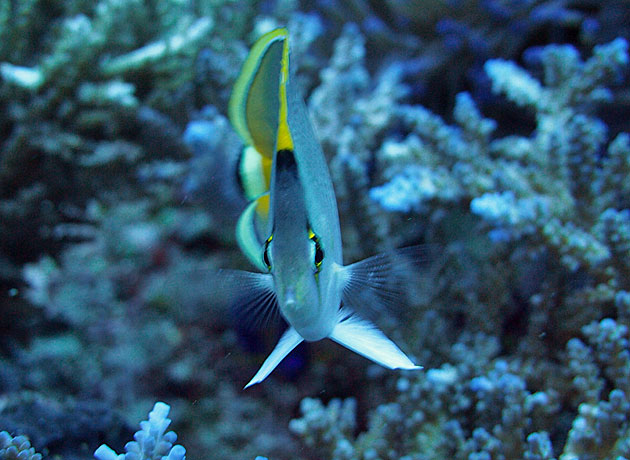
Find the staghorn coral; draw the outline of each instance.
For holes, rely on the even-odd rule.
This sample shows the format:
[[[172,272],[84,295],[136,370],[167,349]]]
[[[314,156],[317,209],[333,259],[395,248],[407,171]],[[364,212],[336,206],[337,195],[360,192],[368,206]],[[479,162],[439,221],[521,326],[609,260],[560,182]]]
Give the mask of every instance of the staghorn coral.
[[[496,91],[504,92],[512,102],[535,110],[536,129],[530,137],[512,135],[492,139],[497,123],[481,117],[468,94],[458,95],[454,111],[456,126],[450,126],[422,107],[400,107],[401,118],[413,131],[401,142],[385,142],[376,157],[379,175],[387,182],[370,190],[371,197],[385,209],[392,211],[427,214],[430,221],[452,215],[459,206],[470,203],[470,210],[490,224],[489,238],[496,242],[508,242],[525,239],[531,246],[542,248],[553,259],[558,259],[568,272],[584,271],[591,281],[583,289],[570,291],[567,305],[598,302],[603,309],[614,297],[614,286],[625,284],[624,257],[611,253],[613,246],[607,240],[624,240],[619,236],[605,236],[605,223],[611,219],[613,210],[626,204],[624,173],[612,170],[625,170],[625,133],[621,133],[610,143],[601,163],[595,160],[599,152],[605,148],[606,132],[603,123],[592,116],[592,106],[613,95],[605,84],[616,84],[628,61],[627,43],[620,39],[595,48],[593,57],[582,63],[573,48],[566,46],[550,46],[540,51],[546,87],[512,62],[496,60],[487,62],[486,68]],[[565,326],[574,334],[588,319],[581,319]]]
[[[137,193],[130,185],[134,180],[134,172],[139,163],[162,152],[151,148],[145,137],[137,137],[133,130],[146,123],[140,106],[159,100],[158,92],[166,97],[164,81],[174,82],[176,76],[190,80],[193,76],[167,66],[176,60],[191,59],[212,30],[212,21],[206,17],[196,29],[189,28],[194,19],[192,12],[182,16],[180,21],[173,21],[176,2],[163,1],[154,3],[106,1],[95,3],[67,2],[57,8],[47,7],[46,2],[6,2],[3,6],[3,31],[9,38],[0,51],[0,104],[4,107],[2,121],[0,200],[8,209],[17,196],[22,213],[46,216],[44,223],[28,218],[43,230],[30,232],[35,248],[39,245],[54,247],[58,242],[50,229],[58,224],[75,221],[91,197],[107,201],[107,190],[113,187]],[[112,55],[123,55],[153,40],[166,40],[165,50],[151,61],[135,67],[111,67]],[[163,82],[153,79],[141,101],[137,93],[138,85],[143,84],[137,73],[130,76],[131,72],[152,72],[166,76]],[[19,247],[9,240],[5,243],[27,260],[33,260],[36,254],[23,241]],[[25,198],[33,188],[39,191],[39,203],[33,203]],[[179,149],[170,150],[169,154],[184,156],[187,152],[179,140]],[[2,220],[11,222],[11,213],[2,212]],[[195,37],[180,34],[191,30],[196,31]],[[50,209],[41,208],[40,203],[47,203]],[[169,103],[159,108],[174,107]]]
[[[333,399],[325,406],[318,400],[306,397],[299,405],[304,418],[292,420],[289,425],[290,430],[303,438],[307,446],[312,447],[326,443],[328,448],[326,454],[331,458],[351,458],[355,453],[349,440],[356,428],[356,402],[352,397],[345,400]]]
[[[134,441],[128,442],[125,446],[126,454],[118,454],[106,444],[102,444],[94,453],[94,457],[98,460],[185,460],[186,449],[181,445],[173,445],[177,439],[177,435],[172,431],[165,432],[172,421],[168,417],[170,406],[162,402],[156,402],[149,414],[148,420],[140,422],[141,429],[134,434]],[[267,460],[267,457],[256,456],[255,460]]]
[[[510,369],[518,370],[518,365],[488,356],[491,361],[472,363],[473,349],[460,342],[454,347],[453,354],[465,359],[454,365],[447,364],[416,376],[412,374],[399,378],[396,384],[396,396],[392,402],[382,404],[370,412],[367,430],[356,435],[353,429],[356,424],[356,405],[352,399],[343,402],[332,400],[326,408],[317,401],[304,400],[301,406],[303,417],[290,423],[292,431],[302,437],[307,446],[317,446],[316,454],[336,459],[368,458],[451,458],[458,459],[479,458],[520,458],[528,451],[532,456],[536,451],[549,450],[547,437],[541,433],[552,428],[552,422],[559,409],[556,392],[552,389],[532,393],[527,390],[525,381]]]
[[[617,458],[627,458],[629,453],[627,440],[630,433],[627,418],[627,414],[630,409],[630,403],[623,391],[616,389],[610,392],[608,401],[601,401],[594,405],[584,403],[579,406],[579,414],[575,419],[569,432],[567,442],[559,460]]]
[[[492,356],[477,362],[473,360],[478,354],[462,342],[453,346],[452,355],[464,360],[429,370],[425,375],[400,377],[396,384],[397,395],[392,402],[380,405],[370,411],[367,429],[357,435],[355,430],[357,407],[353,398],[343,401],[333,400],[325,407],[318,400],[306,399],[301,404],[302,417],[291,422],[290,427],[315,454],[335,459],[369,458],[452,458],[456,459],[485,458],[501,458],[554,459],[554,450],[561,459],[584,458],[611,459],[627,455],[627,400],[623,391],[615,388],[607,401],[598,400],[594,405],[582,403],[571,427],[563,427],[557,423],[567,416],[559,401],[560,387],[533,392],[527,390],[528,384],[514,372],[522,372],[522,366],[516,360],[510,363]],[[564,445],[553,445],[549,433],[565,428],[569,434]],[[546,382],[554,385],[552,378]]]
[[[94,457],[99,460],[185,460],[186,449],[179,444],[173,445],[177,441],[177,436],[173,431],[165,432],[171,421],[168,417],[170,406],[162,402],[156,402],[153,408],[149,413],[148,420],[140,422],[141,430],[134,434],[135,441],[131,441],[125,445],[126,454],[117,455],[110,447],[105,444],[101,445],[94,453]]]
[[[39,453],[36,453],[34,448],[31,446],[30,442],[26,436],[19,436],[11,437],[5,430],[0,433],[0,459],[5,460],[41,460],[43,456]]]
[[[628,232],[630,138],[627,133],[626,46],[620,36],[628,39],[625,1],[508,1],[423,3],[421,11],[407,2],[236,2],[77,0],[59,3],[32,0],[0,3],[0,341],[1,419],[22,426],[65,427],[63,453],[55,442],[36,444],[66,458],[90,455],[76,447],[103,443],[103,428],[72,438],[73,399],[99,401],[132,419],[157,399],[170,398],[181,417],[180,433],[191,453],[211,452],[214,458],[252,458],[261,451],[269,458],[528,458],[629,458],[626,425],[614,425],[627,402],[627,329],[630,325]],[[443,243],[429,274],[432,288],[404,312],[406,322],[394,331],[429,371],[419,376],[402,376],[373,368],[359,358],[339,357],[334,347],[305,347],[267,386],[242,394],[241,385],[254,368],[262,344],[231,330],[228,313],[214,309],[220,298],[208,274],[214,266],[243,265],[234,249],[231,218],[240,207],[232,169],[238,147],[224,117],[231,86],[248,46],[260,33],[285,23],[290,27],[299,77],[334,177],[349,260],[418,240]],[[24,390],[47,396],[50,405],[63,398],[54,415],[22,400]],[[306,395],[301,419],[288,424],[300,439],[291,438],[286,427]],[[84,424],[97,428],[106,415],[99,413]]]

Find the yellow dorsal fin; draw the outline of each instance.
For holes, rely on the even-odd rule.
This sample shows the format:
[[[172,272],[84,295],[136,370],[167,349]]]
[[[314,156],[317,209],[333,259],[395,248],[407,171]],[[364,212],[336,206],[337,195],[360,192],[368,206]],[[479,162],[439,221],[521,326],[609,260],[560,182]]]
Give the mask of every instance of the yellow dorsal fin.
[[[271,159],[276,148],[281,107],[279,94],[285,86],[288,75],[288,31],[284,28],[280,28],[263,35],[253,46],[235,83],[229,105],[229,115],[232,124],[245,143],[252,146],[263,156]]]

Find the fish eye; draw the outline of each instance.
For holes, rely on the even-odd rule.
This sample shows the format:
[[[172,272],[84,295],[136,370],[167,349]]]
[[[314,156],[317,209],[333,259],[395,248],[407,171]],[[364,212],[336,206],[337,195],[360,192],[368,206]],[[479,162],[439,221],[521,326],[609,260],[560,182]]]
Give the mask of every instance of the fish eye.
[[[319,238],[311,230],[309,233],[309,237],[314,244],[314,262],[316,273],[319,273],[324,256],[324,252],[319,241]]]
[[[263,262],[270,272],[272,267],[271,263],[271,259],[269,250],[270,246],[270,244],[273,238],[273,234],[266,240],[263,253]]]

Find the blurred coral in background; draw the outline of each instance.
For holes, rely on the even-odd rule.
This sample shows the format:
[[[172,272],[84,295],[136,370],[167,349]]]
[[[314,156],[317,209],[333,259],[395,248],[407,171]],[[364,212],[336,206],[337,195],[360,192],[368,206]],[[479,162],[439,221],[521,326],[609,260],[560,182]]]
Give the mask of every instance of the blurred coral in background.
[[[172,423],[189,458],[350,459],[630,459],[630,103],[629,74],[630,4],[626,1],[368,1],[100,0],[0,1],[0,459],[91,458],[98,446],[101,460],[137,453],[147,439],[176,441],[166,430],[170,404]],[[245,204],[235,177],[241,146],[226,117],[230,90],[251,44],[263,33],[283,24],[289,28],[297,73],[310,114],[327,157],[339,204],[345,252],[349,262],[395,247],[422,243],[434,249],[407,309],[385,320],[382,328],[426,369],[415,373],[389,372],[326,342],[301,346],[265,383],[245,392],[241,390],[280,333],[274,327],[255,336],[237,327],[211,277],[218,267],[248,268],[233,238],[236,221]],[[160,445],[155,458],[183,459],[183,447]],[[145,431],[153,433],[124,447],[152,407]]]

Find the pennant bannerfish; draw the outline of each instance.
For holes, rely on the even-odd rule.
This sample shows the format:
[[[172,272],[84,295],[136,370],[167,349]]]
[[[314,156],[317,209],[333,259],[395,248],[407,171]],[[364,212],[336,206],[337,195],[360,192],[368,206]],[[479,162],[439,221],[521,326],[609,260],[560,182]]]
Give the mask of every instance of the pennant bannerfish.
[[[340,227],[335,194],[323,152],[311,125],[294,79],[289,70],[289,38],[287,29],[281,28],[265,34],[252,47],[234,87],[229,106],[231,123],[246,145],[240,167],[241,182],[251,202],[237,222],[237,238],[242,251],[262,273],[257,273],[234,270],[227,272],[236,302],[244,314],[253,317],[265,317],[277,309],[290,326],[246,387],[262,382],[290,352],[304,340],[311,342],[329,338],[383,366],[392,369],[420,369],[374,325],[355,313],[363,307],[358,303],[377,303],[387,291],[386,282],[395,270],[396,262],[386,255],[378,255],[347,266],[343,265]]]

